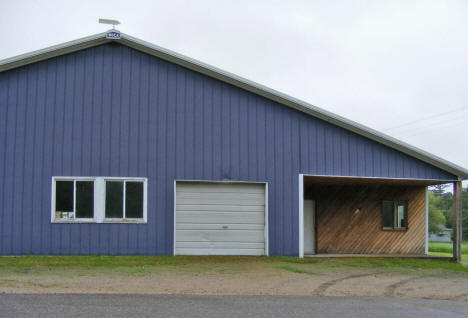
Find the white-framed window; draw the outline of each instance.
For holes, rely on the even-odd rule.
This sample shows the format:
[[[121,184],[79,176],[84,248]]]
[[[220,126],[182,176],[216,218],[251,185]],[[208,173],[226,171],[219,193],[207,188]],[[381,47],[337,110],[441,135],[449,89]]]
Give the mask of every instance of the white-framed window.
[[[53,183],[52,195],[53,207],[52,215],[54,220],[61,221],[92,221],[95,219],[94,202],[95,180],[92,178],[56,178]]]
[[[51,221],[59,223],[87,222],[103,223],[107,222],[128,223],[146,223],[147,219],[147,178],[107,177],[52,177],[52,198]]]

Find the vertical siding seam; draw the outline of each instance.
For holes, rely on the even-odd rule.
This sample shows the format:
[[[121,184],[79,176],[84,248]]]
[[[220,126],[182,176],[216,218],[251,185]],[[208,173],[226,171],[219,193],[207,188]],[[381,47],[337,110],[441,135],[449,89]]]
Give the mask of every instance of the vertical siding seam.
[[[196,168],[195,170],[196,164],[196,153],[195,149],[196,139],[196,117],[194,109],[195,109],[196,94],[195,93],[195,79],[193,75],[192,78],[192,97],[192,101],[191,105],[193,114],[192,119],[192,130],[193,128],[192,135],[192,143],[193,147],[192,156],[192,169],[194,175],[196,170]]]
[[[130,171],[131,155],[130,157],[131,149],[131,134],[130,134],[132,122],[131,119],[133,115],[132,112],[132,101],[134,86],[133,75],[134,77],[134,69],[135,51],[130,49],[130,80],[129,89],[128,104],[126,105],[128,109],[128,116],[126,119],[128,124],[127,125],[127,161],[126,165],[127,167],[127,171],[126,176],[130,176]],[[125,249],[127,254],[129,253],[130,243],[130,231],[128,231],[128,227],[124,228],[119,227],[120,232],[125,229],[126,236]],[[126,208],[124,205],[125,212],[126,214]],[[118,248],[120,249],[120,245]],[[126,187],[125,190],[126,192]]]
[[[112,153],[112,141],[111,143],[113,121],[112,121],[114,109],[114,102],[113,83],[111,82],[109,86],[110,87],[109,110],[109,123],[108,127],[109,131],[109,138],[107,147],[109,156],[109,161],[106,165],[110,166],[110,164]],[[113,254],[111,240],[113,231],[111,230],[114,229],[117,231],[117,238],[116,242],[117,246],[117,249],[120,249],[120,227],[112,226],[115,224],[110,224],[106,227],[107,241],[107,245],[106,249],[109,254]],[[121,113],[122,87],[122,83],[120,80],[119,95],[119,112],[120,112],[118,125],[119,129],[118,149],[121,149],[120,145],[121,141]],[[114,79],[114,50],[110,49],[110,55],[111,59],[110,64],[111,77],[110,78]],[[121,170],[120,166],[121,162],[120,155],[118,157],[118,167],[119,171]],[[120,54],[123,55],[122,53],[123,49],[120,46]],[[112,175],[111,167],[107,169]],[[120,78],[122,78],[122,70],[120,73]],[[102,107],[104,109],[104,99]],[[103,65],[105,63],[103,58]],[[104,65],[103,67],[103,74],[104,72]],[[101,94],[102,96],[105,94]],[[103,118],[100,119],[103,120]]]
[[[156,86],[157,94],[156,98],[157,104],[156,115],[158,124],[157,131],[159,134],[161,124],[160,119],[161,111],[162,107],[160,102],[162,93],[161,90],[160,80],[161,72],[161,61],[157,60],[157,65],[155,69],[155,75],[157,79],[157,88]],[[161,165],[160,161],[162,157],[159,153],[159,149],[162,139],[156,138],[157,144],[157,151],[156,158],[157,166],[155,167],[156,171],[155,176],[156,180],[160,180],[162,176],[159,167]],[[155,220],[155,227],[154,229],[157,234],[155,235],[156,243],[156,249],[160,249],[159,247],[161,243],[159,241],[159,235],[160,231],[158,231],[158,227],[162,223],[157,221],[159,220]],[[156,188],[156,193],[158,193],[159,185],[160,187],[160,182],[158,182]],[[165,223],[165,216],[163,213],[162,218]],[[155,209],[158,205],[158,201],[157,201]],[[157,216],[157,211],[156,214]]]
[[[249,119],[250,121],[250,94],[249,96],[247,93],[245,102],[246,108],[246,133],[247,137],[246,144],[246,148],[247,152],[246,157],[247,169],[246,173],[247,175],[247,179],[251,180],[250,169],[251,171],[250,164],[250,155],[251,157],[250,150],[250,144],[249,140],[251,135],[250,128]]]
[[[47,62],[43,65],[46,65],[46,71],[45,69],[46,78],[44,86],[44,96],[42,126],[41,124],[42,130],[42,139],[41,150],[42,148],[41,157],[41,168],[39,173],[40,175],[39,181],[40,180],[39,184],[43,185],[44,172],[45,168],[44,166],[45,160],[45,153],[46,127],[45,129],[47,104],[48,93],[47,84],[49,81],[49,67],[51,63]],[[46,219],[48,218],[41,217],[39,224],[39,253],[42,254],[44,250],[44,241],[42,233],[43,233],[43,223],[42,218]],[[44,187],[40,185],[39,190],[40,199],[39,197],[39,205],[42,209],[44,202]],[[49,214],[45,213],[45,217]]]
[[[56,126],[55,117],[57,105],[57,89],[58,67],[58,63],[56,58],[54,65],[54,87],[53,96],[54,94],[52,116],[54,120],[53,119],[52,130],[52,138],[56,137],[55,136]],[[56,143],[52,141],[52,147],[51,156],[52,164],[51,171],[53,176],[54,174],[53,170],[54,172],[53,165],[56,157],[55,155],[56,147]],[[49,233],[49,245],[48,250],[52,252],[52,246],[54,229],[49,222],[49,228],[51,229]]]
[[[150,142],[150,109],[151,105],[150,101],[151,87],[150,82],[151,84],[151,63],[149,63],[150,59],[148,57],[147,74],[147,102],[146,125],[146,148],[147,146],[146,154],[146,168],[145,175],[148,179],[147,184],[147,192],[146,196],[147,208],[147,222],[150,223],[150,213],[148,213],[151,209],[150,201],[148,197],[151,192],[151,181],[149,177],[150,173],[149,174],[150,168],[150,151],[151,147]],[[148,254],[149,250],[148,245],[152,244],[148,244],[149,240],[149,226],[146,226],[145,231],[145,242],[147,242],[145,249],[145,253]]]
[[[142,55],[138,53],[138,84],[137,91],[138,89],[137,98],[137,104],[136,108],[137,116],[137,124],[135,128],[137,133],[136,139],[137,137],[136,144],[136,153],[134,157],[136,161],[136,176],[141,176],[140,163],[140,145],[141,139],[140,132],[141,128],[140,124],[141,116],[140,117],[141,109],[141,102],[142,80],[141,63]],[[139,254],[139,243],[140,231],[135,229],[135,251],[130,252],[133,254]],[[129,168],[131,165],[129,163]]]
[[[63,161],[64,161],[63,155],[64,151],[65,130],[64,128],[65,122],[65,113],[66,113],[64,109],[62,109],[61,128],[62,128],[61,135],[62,135],[60,149],[62,150],[60,154],[59,155],[60,173],[61,175],[65,175],[63,167],[64,167]],[[64,66],[63,87],[63,101],[65,105],[67,86],[67,66],[65,60],[65,58],[62,59]],[[60,236],[60,242],[62,241]],[[64,105],[61,105],[63,107]]]
[[[32,132],[32,137],[31,135],[32,140],[33,154],[37,153],[36,152],[36,144],[35,140],[36,132],[36,125],[38,114],[37,116],[38,110],[37,104],[38,98],[38,85],[39,71],[37,67],[35,69],[36,76],[34,80],[35,84],[35,92],[33,101],[34,107],[33,125]],[[33,249],[33,239],[34,227],[35,223],[31,223],[31,234],[30,251],[34,250]],[[34,193],[34,185],[37,179],[37,175],[33,173],[31,184],[31,193]],[[36,156],[32,156],[31,170],[34,171],[35,167],[36,160]],[[33,205],[31,208],[31,214],[33,209],[37,208],[37,205]],[[38,213],[33,214],[37,217]],[[39,218],[40,221],[40,215]]]
[[[202,114],[201,119],[201,151],[202,149],[201,154],[202,159],[201,163],[202,169],[202,173],[203,179],[206,175],[205,166],[205,130],[204,128],[206,123],[205,122],[205,116],[206,114],[205,109],[206,105],[205,104],[205,82],[202,77],[200,77],[201,87],[201,105],[202,109],[201,110]]]
[[[168,139],[167,128],[168,121],[169,105],[169,85],[167,84],[166,85],[165,93],[166,97],[165,99],[166,105],[163,106],[166,108],[165,115],[166,132],[165,137],[166,138],[165,147],[164,166],[167,166],[168,161],[168,142],[167,137]],[[166,84],[167,82],[168,83],[169,77],[169,67],[166,67]],[[165,168],[165,175],[166,173],[165,179],[166,183],[169,178],[169,170]],[[168,232],[166,228],[164,235],[162,237],[167,238],[169,233]],[[165,200],[165,210],[169,210],[167,204],[167,200]],[[166,248],[166,242],[162,242],[163,247],[164,245],[164,251]],[[168,217],[165,217],[165,224],[167,224],[168,220],[167,222]],[[164,187],[166,195],[167,197],[167,187]]]
[[[92,56],[91,61],[92,59],[92,73],[91,82],[90,101],[90,118],[91,128],[95,117],[95,107],[94,109],[95,102],[94,98],[95,70],[95,50],[90,51]],[[90,128],[89,139],[89,146],[88,144],[90,154],[90,158],[88,170],[90,175],[93,175],[92,170],[93,172],[93,148],[92,144],[93,136],[92,131]],[[89,242],[91,241],[90,239]]]
[[[126,119],[128,123],[127,128],[127,133],[126,131],[127,137],[127,171],[126,175],[129,176],[130,174],[130,164],[131,160],[130,155],[130,134],[131,116],[132,110],[131,112],[132,96],[132,91],[134,86],[133,79],[134,67],[133,69],[134,52],[132,49],[130,52],[130,77],[128,103],[126,106],[128,107],[128,116]],[[129,241],[128,230],[127,233],[127,248],[129,245]]]
[[[237,112],[237,128],[236,126],[237,132],[237,147],[238,145],[237,154],[237,174],[236,178],[239,180],[241,177],[241,168],[242,170],[241,163],[241,123],[240,125],[241,119],[241,100],[239,94],[236,99],[237,103],[236,102]]]
[[[0,222],[0,226],[2,227],[2,238],[1,247],[0,245],[1,252],[6,254],[6,246],[5,241],[3,237],[5,237],[8,230],[6,226],[5,218],[6,210],[6,203],[5,205],[7,195],[6,194],[6,190],[7,186],[6,177],[7,166],[6,164],[7,152],[6,149],[3,153],[3,161],[4,165],[3,168],[2,189],[3,194],[1,204],[1,211],[2,222]],[[7,73],[7,83],[6,92],[7,90],[5,109],[6,107],[5,116],[5,133],[4,144],[5,148],[7,147],[8,135],[9,130],[8,127],[8,118],[10,106],[11,72]]]
[[[82,123],[80,126],[80,149],[83,150],[84,148],[84,142],[83,144],[85,125],[89,125],[85,121],[85,102],[86,80],[85,82],[86,74],[86,65],[87,59],[85,60],[86,54],[83,58],[83,65],[82,84],[81,105],[81,119]],[[86,158],[84,158],[83,151],[80,151],[80,171],[83,175],[84,168],[83,164]],[[80,243],[80,247],[81,249],[81,245]]]
[[[71,103],[72,107],[71,112],[71,119],[70,123],[71,129],[71,138],[70,142],[71,146],[70,148],[71,153],[70,158],[70,170],[71,174],[74,174],[74,166],[73,153],[76,146],[75,141],[75,134],[77,129],[75,121],[75,113],[77,105],[76,104],[76,90],[77,82],[76,59],[76,55],[70,55],[70,59],[72,60],[73,68],[72,92],[72,98]],[[70,238],[69,245],[69,250],[71,250],[71,235],[68,237]]]
[[[112,114],[114,110],[118,113],[118,122],[116,122],[118,129],[118,133],[117,148],[116,152],[118,155],[117,162],[118,162],[116,166],[121,176],[122,166],[122,158],[121,154],[122,148],[122,124],[123,118],[122,113],[125,102],[123,100],[123,92],[124,88],[123,79],[125,70],[123,61],[121,61],[120,67],[118,87],[119,87],[118,102],[114,102],[113,86],[111,83],[111,92],[110,115],[111,120],[112,118]],[[124,48],[120,46],[119,54],[124,58]],[[114,55],[112,52],[112,73],[113,75],[114,61]],[[112,123],[110,123],[110,133],[112,130]],[[109,140],[109,148],[111,144]]]
[[[302,122],[301,118],[299,118],[297,128],[298,126],[298,144],[299,162],[299,171],[296,173],[302,173],[300,172],[304,169],[303,165],[303,161],[302,154],[303,154],[302,149],[302,132],[301,134],[302,128],[301,130],[302,126],[301,124]]]
[[[19,74],[17,74],[16,95],[14,109],[15,107],[15,123],[14,130],[13,151],[13,163],[12,172],[13,180],[15,179],[16,161],[17,161],[16,154],[17,134],[18,128],[17,130],[18,112],[18,107],[19,85]],[[13,192],[12,196],[11,211],[10,210],[11,216],[11,229],[15,228],[14,227],[14,199],[15,197]],[[13,237],[11,235],[10,240],[10,253],[12,253],[14,249],[13,241]]]
[[[141,140],[140,135],[140,128],[139,124],[141,119],[140,113],[141,97],[142,92],[141,94],[142,87],[141,78],[142,74],[141,69],[141,62],[142,54],[138,55],[138,75],[139,73],[138,80],[138,100],[136,109],[137,113],[137,123],[138,123],[136,128],[137,132],[137,136],[136,147],[137,148],[136,159],[137,168],[136,170],[138,175],[136,176],[141,176],[140,167],[140,160],[139,156],[140,152],[140,144]],[[138,249],[138,239],[137,241],[137,251]]]
[[[103,163],[103,141],[102,134],[103,136],[103,127],[102,123],[104,114],[103,104],[104,98],[102,93],[98,95],[100,95],[100,120],[99,131],[100,129],[99,138],[100,142],[99,147],[99,171],[102,171]],[[104,49],[102,49],[101,52],[102,61],[101,76],[101,90],[103,90],[104,86]],[[98,230],[99,243],[100,241],[100,234]]]
[[[285,209],[286,202],[285,201],[285,175],[284,166],[285,168],[284,158],[282,158],[281,161],[281,167],[280,169],[282,177],[282,189],[281,193],[282,203],[282,209],[281,214],[283,223],[281,227],[281,237],[285,238],[285,226],[286,222],[284,222],[286,216]],[[284,156],[285,152],[285,123],[284,125],[286,111],[283,109],[281,109],[280,123],[281,129],[281,136],[280,138],[282,142],[280,143],[282,150],[282,156]],[[284,254],[285,243],[283,239],[282,241],[281,248],[281,254]]]
[[[24,98],[24,117],[23,124],[24,122],[23,140],[22,145],[23,149],[21,149],[22,157],[22,162],[21,179],[22,183],[21,188],[22,194],[25,194],[25,180],[26,160],[26,152],[25,150],[27,146],[26,142],[27,138],[28,129],[27,128],[27,123],[28,125],[27,119],[29,92],[29,86],[30,78],[29,78],[31,67],[27,67],[25,76],[27,76],[25,80],[26,84]],[[25,214],[24,207],[24,200],[20,199],[20,204],[19,202],[20,210],[20,231],[21,229],[20,238],[20,245],[18,249],[20,253],[24,253],[25,244],[24,240],[25,240],[25,225],[24,218]]]
[[[210,101],[211,107],[211,124],[210,122],[211,128],[212,141],[211,144],[211,158],[212,156],[211,163],[211,178],[215,179],[215,158],[216,160],[215,150],[214,143],[215,145],[214,134],[215,131],[214,118],[215,107],[214,102],[214,87],[216,84],[216,82],[212,82],[214,83],[211,86],[211,97],[210,95],[211,103]]]
[[[348,170],[347,175],[350,175],[351,167],[351,153],[350,140],[350,136],[351,135],[347,134],[346,143],[347,141],[347,168],[348,166],[347,172]]]
[[[277,194],[274,199],[275,205],[274,203],[275,214],[271,214],[274,221],[268,224],[274,224],[273,239],[272,246],[275,250],[274,253],[279,255],[278,246],[278,242],[277,238],[281,233],[278,222],[280,213],[279,208],[277,204],[279,195],[280,194],[276,193]],[[277,125],[277,110],[270,105],[273,114],[272,118],[274,131],[273,132],[273,154],[274,154],[272,159],[273,163],[273,167],[277,167],[277,155],[276,157],[277,149],[277,143],[276,141],[278,136]],[[273,169],[273,180],[275,180],[274,186],[276,192],[281,188],[277,181],[277,173],[276,169]]]
[[[184,152],[182,164],[182,174],[184,177],[187,173],[186,168],[187,163],[186,144],[187,139],[185,136],[187,135],[186,131],[187,123],[187,92],[187,72],[185,71],[184,70],[183,83],[184,88],[183,93],[184,98],[183,107],[183,117],[182,115],[183,121],[182,125],[184,128],[182,138],[183,147],[182,148]]]
[[[100,95],[100,101],[99,105],[100,109],[99,128],[99,148],[98,146],[99,152],[99,157],[98,166],[99,172],[103,173],[102,172],[103,160],[103,137],[102,139],[103,131],[103,127],[102,123],[104,111],[103,103],[104,99],[102,92],[101,94],[97,95],[99,96]],[[100,73],[101,73],[101,85],[100,83],[101,90],[103,90],[104,84],[104,51],[102,48],[100,51],[100,55],[102,59],[102,65]],[[103,236],[101,232],[102,231],[97,231],[97,245],[100,246],[101,244],[101,240],[103,240]],[[94,89],[93,92],[94,94]]]
[[[255,164],[256,168],[255,167],[257,181],[265,181],[263,176],[261,176],[260,170],[260,166],[259,161],[260,163],[260,147],[258,142],[259,136],[260,134],[258,132],[260,126],[258,120],[259,122],[259,117],[258,113],[259,113],[258,99],[255,95],[254,99],[255,109],[255,114],[256,118],[255,122],[256,128],[256,139],[257,139],[256,143],[256,147],[255,151],[256,155],[256,160]]]
[[[71,143],[70,151],[69,168],[70,174],[74,174],[74,167],[73,156],[74,148],[76,147],[75,142],[75,135],[76,125],[75,120],[76,98],[77,75],[76,68],[76,54],[68,56],[71,61],[73,68],[72,88],[71,111],[70,128],[71,126],[71,136],[70,145]],[[70,225],[67,225],[69,231],[67,231],[68,241],[68,246],[65,253],[69,254],[72,250],[72,229],[75,228]],[[65,126],[65,121],[64,124]],[[64,142],[65,144],[65,139]]]
[[[225,174],[224,167],[225,167],[224,162],[224,146],[223,137],[224,137],[223,133],[224,129],[223,129],[225,125],[223,123],[225,111],[224,98],[224,92],[223,88],[224,88],[223,84],[220,84],[219,88],[220,102],[220,162],[220,178],[223,179]]]
[[[233,124],[232,115],[233,112],[232,107],[232,100],[231,91],[230,87],[226,85],[225,87],[227,91],[228,98],[227,99],[228,105],[228,109],[227,109],[229,129],[227,130],[228,150],[228,154],[227,158],[228,162],[228,171],[229,179],[233,179],[232,173],[233,171],[233,166],[232,168],[233,163],[232,154],[232,140],[233,136],[232,129]]]
[[[174,177],[178,176],[177,175],[177,166],[179,155],[177,152],[177,148],[178,132],[178,122],[179,108],[179,104],[180,98],[178,93],[179,87],[179,81],[178,83],[179,75],[179,70],[176,69],[178,68],[174,68],[174,77],[175,77],[174,81],[175,85],[174,90],[175,94],[174,95],[174,136],[175,143],[174,148],[174,163],[175,167],[174,171],[175,173]]]

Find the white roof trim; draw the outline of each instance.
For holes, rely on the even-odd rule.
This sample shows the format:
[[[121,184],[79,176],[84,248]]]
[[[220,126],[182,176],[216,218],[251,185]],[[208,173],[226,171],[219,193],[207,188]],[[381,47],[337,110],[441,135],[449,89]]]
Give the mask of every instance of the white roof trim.
[[[116,41],[138,50],[174,63],[244,89],[318,118],[358,134],[416,158],[457,176],[461,180],[468,179],[468,170],[425,151],[410,145],[402,141],[365,126],[300,100],[220,69],[150,43],[122,33],[120,39],[114,40],[106,39],[107,31],[98,34],[54,46],[0,61],[0,72],[5,71],[25,65],[109,42]]]

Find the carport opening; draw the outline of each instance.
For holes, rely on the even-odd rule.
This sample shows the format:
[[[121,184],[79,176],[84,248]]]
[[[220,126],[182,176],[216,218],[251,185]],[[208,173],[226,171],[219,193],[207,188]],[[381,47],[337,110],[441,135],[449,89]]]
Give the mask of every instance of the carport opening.
[[[300,223],[303,231],[301,237],[303,241],[300,250],[305,256],[321,254],[330,255],[373,255],[426,256],[428,252],[428,207],[427,186],[445,183],[449,181],[432,180],[341,177],[302,176],[302,210]]]

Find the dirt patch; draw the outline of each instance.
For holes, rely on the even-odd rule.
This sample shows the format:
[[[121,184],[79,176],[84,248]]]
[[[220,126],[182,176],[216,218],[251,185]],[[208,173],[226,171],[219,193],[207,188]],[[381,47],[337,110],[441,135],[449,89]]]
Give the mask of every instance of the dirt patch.
[[[307,295],[330,296],[366,296],[423,298],[468,301],[468,276],[450,273],[442,275],[403,274],[398,272],[387,272],[380,269],[364,270],[357,268],[338,269],[328,268],[317,268],[312,265],[294,264],[247,264],[235,267],[230,264],[180,267],[162,267],[149,271],[140,271],[136,268],[119,268],[111,270],[53,270],[45,272],[0,272],[0,292],[9,293],[89,293],[178,294],[235,295]]]

